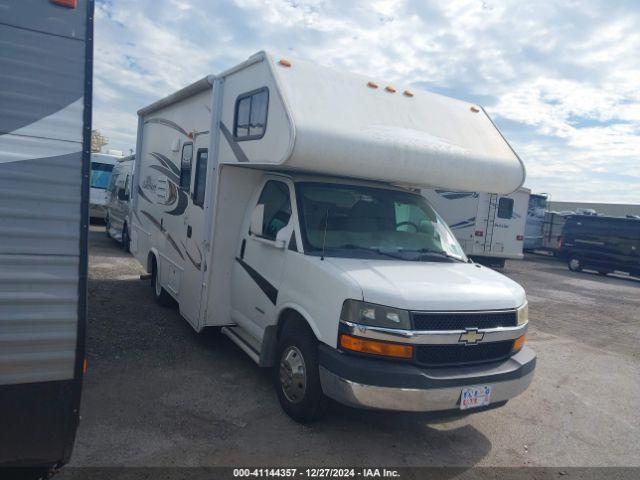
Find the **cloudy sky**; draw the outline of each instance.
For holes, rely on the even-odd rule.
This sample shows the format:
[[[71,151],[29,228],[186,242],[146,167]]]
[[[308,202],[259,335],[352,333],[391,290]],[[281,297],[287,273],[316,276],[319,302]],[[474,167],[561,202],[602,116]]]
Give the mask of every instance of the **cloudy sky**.
[[[108,147],[126,151],[135,147],[136,110],[200,78],[235,65],[256,51],[265,49],[294,58],[300,58],[483,104],[527,166],[528,176],[525,184],[535,192],[547,192],[556,200],[640,203],[640,4],[635,1],[542,1],[470,0],[431,2],[420,0],[96,0],[94,124],[109,140]]]

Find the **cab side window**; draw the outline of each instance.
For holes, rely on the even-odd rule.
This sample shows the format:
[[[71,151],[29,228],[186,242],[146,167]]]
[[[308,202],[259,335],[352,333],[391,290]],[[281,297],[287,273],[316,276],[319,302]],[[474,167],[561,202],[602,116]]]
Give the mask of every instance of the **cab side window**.
[[[275,240],[278,232],[288,224],[291,216],[291,209],[290,194],[288,186],[284,182],[270,180],[265,185],[257,203],[264,205],[264,212],[261,237],[266,239]]]
[[[184,143],[182,150],[181,162],[180,175],[180,188],[183,190],[188,192],[190,190],[191,174],[191,168],[193,152],[193,143]]]

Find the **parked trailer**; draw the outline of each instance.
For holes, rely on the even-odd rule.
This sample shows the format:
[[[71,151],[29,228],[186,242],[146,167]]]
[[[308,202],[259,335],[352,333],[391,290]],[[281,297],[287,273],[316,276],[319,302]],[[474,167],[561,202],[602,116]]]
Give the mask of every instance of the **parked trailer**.
[[[282,408],[297,421],[310,421],[321,414],[326,396],[354,406],[391,410],[472,412],[501,405],[524,390],[532,379],[536,355],[523,343],[528,324],[525,290],[497,272],[469,262],[450,230],[415,188],[436,187],[457,190],[512,192],[524,182],[524,167],[481,107],[430,93],[395,87],[386,82],[260,53],[226,72],[203,79],[139,111],[131,245],[132,254],[150,271],[153,296],[162,304],[177,302],[180,313],[196,331],[217,326],[260,366],[275,366],[274,382]]]
[[[525,227],[525,236],[523,248],[524,251],[533,251],[542,248],[543,240],[543,231],[545,220],[545,215],[547,210],[548,198],[547,194],[530,194]]]
[[[505,259],[522,259],[526,212],[528,207],[530,190],[522,187],[510,194],[502,195],[492,193],[447,191],[435,189],[423,189],[422,193],[442,216],[453,232],[466,254],[478,262],[489,266],[504,267]]]
[[[2,46],[0,63],[0,466],[25,466],[47,469],[69,462],[78,423],[85,350],[88,203],[91,130],[91,105],[93,1],[68,2],[41,0],[0,0],[0,42]]]

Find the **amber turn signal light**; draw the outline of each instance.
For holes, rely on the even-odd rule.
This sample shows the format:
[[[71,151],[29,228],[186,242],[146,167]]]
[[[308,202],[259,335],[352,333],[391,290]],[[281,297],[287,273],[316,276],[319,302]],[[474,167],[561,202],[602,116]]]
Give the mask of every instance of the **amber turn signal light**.
[[[512,351],[515,352],[521,350],[525,343],[525,335],[522,335],[515,340],[513,344]]]
[[[77,0],[50,0],[51,3],[59,5],[65,7],[75,9],[77,6]]]
[[[374,341],[343,334],[340,338],[340,346],[347,350],[363,353],[390,357],[408,359],[412,358],[413,354],[413,347],[409,345],[398,344],[385,342]]]

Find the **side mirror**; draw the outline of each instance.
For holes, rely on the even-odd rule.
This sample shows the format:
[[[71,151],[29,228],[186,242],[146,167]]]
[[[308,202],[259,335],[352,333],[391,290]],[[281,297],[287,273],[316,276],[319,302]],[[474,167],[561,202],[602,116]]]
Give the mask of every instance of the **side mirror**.
[[[265,204],[257,204],[252,213],[250,226],[249,233],[252,235],[261,236],[263,233],[264,206]]]
[[[285,227],[278,231],[276,235],[275,242],[275,246],[278,248],[285,248],[289,239],[291,235],[292,228],[288,227]]]
[[[128,201],[129,199],[125,189],[123,188],[119,188],[117,194],[119,200],[124,201]]]

